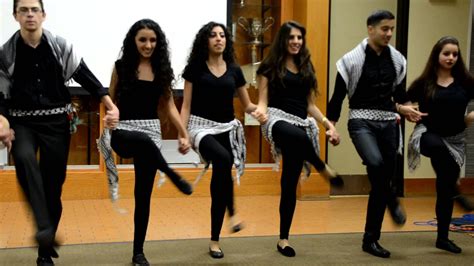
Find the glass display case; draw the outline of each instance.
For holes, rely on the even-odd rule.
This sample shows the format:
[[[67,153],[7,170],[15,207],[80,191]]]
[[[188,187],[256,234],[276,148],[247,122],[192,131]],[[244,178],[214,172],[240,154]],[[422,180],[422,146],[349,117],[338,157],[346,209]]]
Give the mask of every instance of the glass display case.
[[[239,64],[249,85],[248,92],[251,100],[254,104],[258,102],[258,94],[256,78],[256,72],[261,61],[268,51],[274,36],[280,25],[281,11],[281,0],[228,0],[229,12],[228,27],[232,32],[235,53]],[[237,98],[234,102],[236,116],[244,125],[247,144],[247,163],[268,163],[273,162],[268,143],[263,139],[258,122],[249,115],[245,113]]]
[[[255,73],[265,53],[266,49],[270,44],[273,39],[274,33],[280,23],[280,1],[264,0],[232,0],[230,5],[231,11],[231,25],[228,26],[232,31],[237,59],[241,66],[247,81],[252,87],[256,87],[256,77]]]

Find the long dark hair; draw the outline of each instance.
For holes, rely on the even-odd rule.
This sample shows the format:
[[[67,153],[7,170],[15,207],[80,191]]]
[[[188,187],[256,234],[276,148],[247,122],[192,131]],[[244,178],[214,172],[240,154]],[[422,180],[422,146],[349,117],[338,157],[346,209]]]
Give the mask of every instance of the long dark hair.
[[[449,36],[445,36],[438,40],[433,47],[423,72],[411,85],[408,90],[417,89],[424,89],[423,93],[427,99],[433,96],[437,89],[437,72],[440,66],[439,63],[439,56],[443,48],[447,44],[452,44],[458,46],[458,58],[456,63],[451,70],[451,73],[455,81],[460,83],[465,86],[472,86],[474,80],[472,76],[469,72],[466,67],[459,48],[459,41],[455,37]]]
[[[138,67],[140,60],[140,55],[135,40],[137,33],[142,29],[149,29],[155,32],[157,39],[156,45],[151,58],[151,64],[154,75],[154,82],[164,90],[164,96],[167,100],[171,95],[171,89],[174,78],[174,74],[171,65],[167,39],[164,33],[158,24],[154,21],[150,19],[143,19],[134,23],[129,30],[125,37],[121,51],[121,64],[122,68],[120,80],[126,82],[136,80],[138,73]]]
[[[229,65],[235,63],[235,57],[232,38],[226,27],[223,24],[212,21],[204,25],[203,25],[196,35],[191,49],[190,55],[188,56],[187,63],[183,72],[186,72],[188,69],[205,63],[209,56],[209,40],[211,32],[214,27],[221,27],[224,32],[226,40],[226,45],[223,54],[223,58],[225,62]]]
[[[303,43],[298,54],[294,56],[294,60],[297,67],[304,80],[310,87],[316,96],[317,94],[317,82],[314,67],[311,61],[311,56],[309,50],[307,49],[305,35],[306,37],[306,30],[300,23],[293,21],[288,21],[281,26],[272,44],[268,55],[262,62],[257,71],[258,74],[261,74],[269,78],[269,83],[272,84],[278,83],[282,84],[282,80],[286,73],[286,65],[285,61],[288,54],[288,46],[291,29],[295,28],[301,31],[303,40]]]

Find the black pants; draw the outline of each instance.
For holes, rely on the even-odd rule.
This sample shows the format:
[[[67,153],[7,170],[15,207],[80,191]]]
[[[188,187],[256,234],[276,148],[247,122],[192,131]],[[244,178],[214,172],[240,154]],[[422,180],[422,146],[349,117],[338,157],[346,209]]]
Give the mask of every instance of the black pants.
[[[379,240],[384,216],[387,205],[393,205],[396,201],[395,191],[392,187],[392,182],[395,172],[396,153],[399,137],[396,121],[374,121],[362,119],[351,119],[348,123],[348,130],[353,143],[365,166],[366,165],[368,177],[371,184],[371,190],[369,196],[366,219],[364,240],[369,241]]]
[[[434,133],[426,132],[422,136],[420,142],[420,150],[422,154],[430,158],[432,166],[436,174],[436,189],[437,193],[436,208],[436,213],[438,226],[437,230],[439,239],[448,239],[449,227],[452,216],[454,202],[452,198],[459,193],[457,187],[457,180],[460,174],[460,170],[459,166],[450,154],[448,149],[442,140],[441,137]]]
[[[232,174],[233,156],[229,138],[229,133],[228,132],[216,135],[206,135],[201,141],[199,145],[199,150],[204,159],[212,163],[212,174],[210,187],[211,201],[211,241],[218,241],[224,218],[226,209],[229,211],[229,215],[233,216],[235,212],[234,207],[234,198]]]
[[[135,179],[134,198],[135,196],[134,229],[134,235],[133,254],[143,253],[143,249],[149,218],[151,197],[155,176],[158,169],[171,178],[182,178],[170,168],[159,150],[151,139],[145,133],[122,130],[114,130],[112,133],[111,145],[114,151],[120,156],[124,158],[133,158],[134,163]]]
[[[297,186],[302,169],[304,160],[309,162],[319,171],[324,170],[325,164],[316,153],[311,142],[304,129],[298,127],[283,121],[277,121],[272,128],[272,135],[276,146],[280,148],[282,153],[282,159],[281,194],[279,210],[280,214],[280,239],[288,239],[291,225],[296,205],[296,198]]]
[[[70,140],[69,123],[65,114],[46,116],[22,118],[11,118],[12,127],[15,132],[15,137],[11,152],[14,160],[17,178],[24,194],[32,210],[36,223],[38,234],[50,234],[54,239],[62,213],[62,204],[61,200],[62,188],[65,180]],[[40,246],[38,253],[41,256],[49,256],[46,249]],[[39,160],[37,156],[39,150]]]

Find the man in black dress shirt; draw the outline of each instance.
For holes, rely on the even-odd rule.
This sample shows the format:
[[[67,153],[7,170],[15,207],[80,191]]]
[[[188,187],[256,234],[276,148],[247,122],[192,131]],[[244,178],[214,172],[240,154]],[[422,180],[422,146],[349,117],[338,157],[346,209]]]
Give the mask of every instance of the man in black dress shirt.
[[[37,228],[36,239],[39,244],[37,265],[55,265],[50,257],[59,257],[53,246],[56,245],[55,236],[62,212],[61,194],[66,175],[66,170],[70,138],[70,119],[73,112],[70,95],[65,83],[72,78],[80,84],[93,95],[99,98],[108,110],[104,119],[106,127],[115,127],[119,117],[119,112],[105,89],[90,71],[84,61],[75,55],[71,45],[61,37],[56,36],[41,27],[46,15],[42,0],[14,0],[14,8],[13,15],[20,25],[20,29],[0,48],[0,115],[9,121],[12,130],[0,130],[0,139],[11,151],[14,160],[17,178],[33,212]],[[39,159],[36,158],[39,150]]]
[[[417,110],[409,105],[408,98],[403,85],[406,72],[406,60],[396,49],[388,45],[393,33],[395,22],[394,15],[388,11],[381,10],[374,13],[367,18],[368,37],[352,50],[343,56],[336,64],[338,72],[336,80],[334,93],[328,105],[327,118],[335,124],[339,119],[342,103],[347,93],[349,100],[349,115],[348,128],[352,141],[366,168],[371,187],[368,203],[365,230],[362,249],[375,256],[386,258],[390,257],[390,252],[382,247],[378,242],[385,211],[387,205],[394,222],[401,225],[406,222],[406,215],[397,198],[392,187],[392,182],[395,172],[395,165],[397,150],[401,155],[401,137],[399,129],[400,116],[397,111],[406,116],[411,121],[416,121],[420,114]]]

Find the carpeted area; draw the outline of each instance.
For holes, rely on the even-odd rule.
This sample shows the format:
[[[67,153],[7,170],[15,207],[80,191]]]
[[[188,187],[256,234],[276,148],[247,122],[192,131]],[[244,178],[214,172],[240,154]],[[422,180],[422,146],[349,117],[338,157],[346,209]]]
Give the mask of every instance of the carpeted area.
[[[434,248],[436,232],[398,232],[394,233],[383,233],[380,243],[387,249],[391,251],[392,255],[390,259],[377,258],[361,251],[362,233],[305,235],[291,236],[290,240],[297,254],[295,258],[285,258],[276,251],[277,236],[269,237],[234,237],[221,239],[221,246],[225,255],[224,259],[217,260],[210,258],[208,254],[208,239],[171,240],[167,241],[148,241],[145,245],[145,254],[152,265],[318,265],[474,265],[474,238],[466,234],[458,233],[451,233],[450,238],[464,250],[461,254],[453,254]],[[55,261],[57,265],[131,265],[132,243],[103,243],[101,244],[88,244],[63,246],[59,251],[61,257]],[[36,249],[30,248],[0,249],[0,265],[34,265],[36,257]]]

